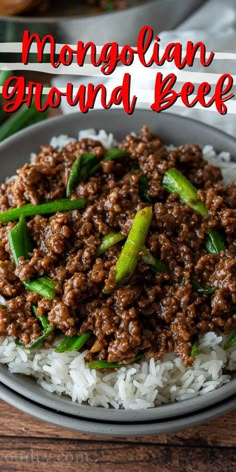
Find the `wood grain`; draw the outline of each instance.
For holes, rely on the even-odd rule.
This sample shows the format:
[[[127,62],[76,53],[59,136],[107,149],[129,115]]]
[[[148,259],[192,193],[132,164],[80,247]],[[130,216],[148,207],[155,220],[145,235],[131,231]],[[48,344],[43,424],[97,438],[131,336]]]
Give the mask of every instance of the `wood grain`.
[[[156,436],[147,436],[135,438],[111,438],[116,442],[122,441],[135,442],[179,446],[209,446],[236,447],[236,412],[234,412],[212,421],[206,424],[177,433],[164,434]],[[87,440],[96,437],[90,435],[60,428],[51,424],[38,420],[0,401],[0,437],[4,436],[11,437],[18,436],[22,438],[30,436],[40,438],[58,438]],[[100,440],[106,442],[107,438],[103,436],[95,436]]]
[[[236,412],[217,419],[207,424],[178,433],[134,438],[117,438],[97,437],[60,428],[35,419],[0,401],[0,472],[12,471],[39,472],[70,472],[74,471],[85,472],[173,472],[236,472]]]
[[[139,444],[133,445],[126,441],[112,444],[108,442],[57,439],[41,439],[23,438],[12,438],[6,443],[5,438],[0,438],[0,456],[1,472],[6,465],[6,470],[27,471],[55,471],[60,472],[77,470],[81,472],[90,470],[106,472],[111,471],[133,472],[159,470],[163,472],[168,472],[174,468],[175,472],[196,472],[196,470],[203,472],[234,472],[236,467],[235,448],[226,448],[207,447],[203,449],[197,446],[193,447],[186,447],[161,445],[149,444]]]

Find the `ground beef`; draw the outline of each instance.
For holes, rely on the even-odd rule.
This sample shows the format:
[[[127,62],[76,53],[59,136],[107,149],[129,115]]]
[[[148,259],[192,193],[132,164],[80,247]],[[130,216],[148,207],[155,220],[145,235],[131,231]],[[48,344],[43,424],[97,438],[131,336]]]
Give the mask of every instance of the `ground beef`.
[[[58,5],[58,0],[1,0],[0,11],[0,15],[19,15],[27,13],[29,14],[40,13],[46,13],[50,10],[53,11]],[[81,12],[84,14],[95,14],[103,12],[109,12],[115,10],[123,10],[129,6],[129,2],[125,0],[83,0],[81,7],[82,7]],[[76,2],[71,2],[70,0],[69,11],[78,13],[78,9],[76,9]]]
[[[17,177],[0,187],[0,211],[30,203],[39,203],[57,198],[65,197],[67,183],[71,168],[78,155],[88,152],[95,154],[97,162],[101,162],[101,169],[86,181],[79,183],[72,193],[72,198],[84,197],[87,201],[86,209],[61,212],[47,216],[35,216],[27,219],[28,230],[35,246],[27,259],[21,258],[16,268],[8,242],[8,234],[16,222],[0,225],[0,294],[6,298],[7,308],[0,308],[0,334],[13,336],[17,340],[26,345],[38,338],[42,331],[40,320],[34,316],[32,309],[36,305],[38,317],[47,316],[50,325],[54,327],[53,334],[47,338],[47,348],[57,335],[73,336],[91,330],[93,335],[88,344],[89,352],[86,359],[105,359],[111,362],[125,363],[131,361],[139,352],[159,360],[166,352],[175,351],[188,364],[192,363],[191,348],[198,335],[210,330],[230,332],[236,325],[236,246],[234,237],[236,226],[236,184],[223,186],[220,169],[209,165],[204,159],[200,147],[196,145],[181,146],[174,150],[164,146],[159,137],[152,134],[145,125],[137,136],[130,135],[117,146],[130,153],[130,157],[111,161],[102,161],[106,151],[99,142],[87,139],[71,143],[59,152],[49,146],[44,146],[33,164],[25,164],[17,173]],[[153,217],[146,241],[146,246],[154,257],[164,263],[167,269],[161,273],[156,272],[140,257],[134,273],[127,283],[117,287],[114,280],[115,265],[120,254],[123,242],[118,243],[99,256],[97,252],[103,237],[111,232],[120,232],[127,237],[137,210],[152,205]],[[163,175],[171,166],[178,169],[198,188],[198,196],[206,205],[209,214],[204,218],[181,202],[176,194],[168,195],[162,184]],[[23,282],[41,276],[49,276],[57,282],[55,299],[51,301],[27,290]],[[227,249],[219,254],[207,254],[205,242],[209,228],[222,231]],[[194,287],[193,280],[201,286],[210,286],[213,290],[209,293],[200,293]],[[144,176],[148,186],[145,199],[140,190],[140,181]]]

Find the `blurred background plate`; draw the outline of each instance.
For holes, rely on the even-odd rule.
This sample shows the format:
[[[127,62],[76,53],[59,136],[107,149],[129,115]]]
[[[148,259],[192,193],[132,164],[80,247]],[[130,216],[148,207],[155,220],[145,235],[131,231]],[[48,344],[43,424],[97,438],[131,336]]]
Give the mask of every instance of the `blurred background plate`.
[[[107,13],[91,14],[91,8],[86,10],[82,2],[75,0],[65,2],[60,0],[55,3],[53,9],[41,16],[23,17],[0,17],[0,41],[4,42],[11,41],[21,41],[23,31],[27,29],[33,32],[43,35],[49,33],[53,34],[58,42],[73,44],[79,40],[86,41],[94,41],[98,46],[110,41],[115,41],[122,45],[128,43],[132,45],[135,44],[138,32],[143,25],[147,24],[151,26],[156,34],[163,30],[170,29],[175,27],[204,2],[204,0],[160,0],[140,2],[139,0],[128,0],[129,8],[123,10]]]

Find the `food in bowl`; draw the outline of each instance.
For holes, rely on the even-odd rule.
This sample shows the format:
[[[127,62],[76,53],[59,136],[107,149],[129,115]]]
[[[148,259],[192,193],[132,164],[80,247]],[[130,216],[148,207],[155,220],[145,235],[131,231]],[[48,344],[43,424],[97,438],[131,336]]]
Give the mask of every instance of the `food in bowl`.
[[[1,0],[0,9],[0,15],[4,15],[8,16],[13,15],[17,15],[21,14],[30,10],[36,10],[40,9],[41,11],[47,9],[49,5],[49,4],[48,0]]]
[[[0,15],[10,16],[15,15],[20,15],[30,13],[43,13],[48,11],[48,10],[56,12],[58,6],[64,6],[62,1],[58,3],[58,0],[1,0],[0,9]],[[73,11],[78,11],[78,4],[80,4],[82,13],[92,13],[107,12],[115,10],[121,10],[127,7],[129,2],[125,0],[85,0],[78,2],[78,0],[70,0],[64,8]]]
[[[87,401],[92,405],[132,408],[145,408],[162,403],[189,398],[206,393],[229,381],[230,377],[226,370],[234,370],[236,362],[235,318],[235,222],[236,184],[223,184],[220,168],[228,157],[225,153],[217,157],[210,146],[202,151],[197,145],[174,147],[164,145],[145,125],[138,135],[131,134],[118,144],[102,130],[98,135],[92,131],[81,132],[78,140],[61,137],[52,139],[51,146],[43,146],[40,154],[18,171],[18,175],[2,185],[0,194],[1,272],[0,292],[3,298],[0,311],[1,361],[8,364],[11,371],[34,375],[42,386],[52,392],[69,394],[74,401]],[[228,162],[223,176],[232,178],[236,165]],[[215,161],[219,166],[212,165],[206,159]]]

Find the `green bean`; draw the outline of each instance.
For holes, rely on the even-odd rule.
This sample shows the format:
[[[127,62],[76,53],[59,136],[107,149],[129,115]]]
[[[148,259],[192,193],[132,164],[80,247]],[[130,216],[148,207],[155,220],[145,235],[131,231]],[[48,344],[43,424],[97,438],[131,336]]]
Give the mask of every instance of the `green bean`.
[[[141,256],[144,263],[148,265],[157,273],[162,273],[167,272],[167,268],[165,264],[161,261],[154,257],[150,252],[144,245],[141,251]]]
[[[175,193],[179,195],[181,201],[193,209],[202,216],[205,216],[209,213],[204,203],[198,198],[197,193],[197,189],[188,181],[184,175],[175,168],[170,168],[172,169],[167,170],[164,176],[163,181],[163,185],[166,190],[170,193]],[[209,230],[208,235],[206,242],[206,247],[209,253],[218,253],[226,248],[222,237],[217,230]]]
[[[2,213],[0,213],[0,223],[6,223],[18,219],[22,214],[26,217],[33,216],[41,214],[49,214],[59,212],[67,211],[77,209],[82,209],[86,206],[86,201],[84,198],[73,200],[68,199],[65,198],[43,203],[42,204],[34,205],[30,203],[17,208],[13,208]]]
[[[139,360],[143,357],[143,354],[139,354],[135,356],[135,358],[128,364],[122,364],[114,363],[110,363],[105,360],[94,360],[87,363],[89,364],[87,364],[90,369],[109,369],[125,367],[128,365],[133,363]]]
[[[84,182],[89,178],[90,174],[90,166],[95,164],[97,160],[96,156],[93,154],[87,153],[89,154],[83,154],[78,157],[75,161],[71,169],[67,185],[66,192],[66,197],[70,197],[72,192],[77,185],[81,182]]]
[[[196,342],[194,342],[192,346],[191,353],[191,355],[190,353],[191,357],[197,357],[195,356],[199,355],[200,351],[199,350],[198,343]]]
[[[104,236],[100,245],[97,249],[96,254],[96,256],[100,256],[101,255],[106,251],[119,242],[125,239],[126,236],[122,235],[124,234],[111,232],[110,233]]]
[[[151,224],[152,218],[152,207],[147,207],[138,211],[136,214],[131,228],[115,267],[115,284],[119,285],[124,283],[128,281],[133,274],[135,270],[136,266],[138,262],[139,254],[143,247]]]
[[[88,331],[83,334],[79,336],[75,335],[73,336],[65,337],[63,341],[57,346],[55,350],[56,352],[61,353],[67,351],[67,352],[78,351],[85,345],[92,335],[92,331]]]
[[[236,331],[234,331],[234,332],[230,337],[225,344],[224,349],[226,350],[231,348],[232,347],[236,346]]]
[[[48,111],[40,112],[36,109],[34,102],[29,108],[24,104],[17,112],[13,114],[4,122],[0,128],[0,142],[17,132],[27,127],[32,124],[39,122],[48,117]]]
[[[148,180],[146,176],[145,175],[141,175],[141,176],[139,179],[139,194],[142,201],[145,202],[152,203],[152,199],[149,197],[148,192]]]

